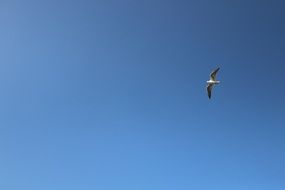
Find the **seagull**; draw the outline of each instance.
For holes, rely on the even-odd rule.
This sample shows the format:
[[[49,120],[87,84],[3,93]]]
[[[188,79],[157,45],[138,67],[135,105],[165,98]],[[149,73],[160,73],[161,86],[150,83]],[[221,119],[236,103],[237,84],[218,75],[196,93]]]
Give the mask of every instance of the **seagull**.
[[[210,75],[210,80],[207,81],[207,91],[209,99],[211,98],[211,93],[212,89],[215,84],[219,84],[221,82],[216,80],[216,75],[220,68],[218,68],[214,70]]]

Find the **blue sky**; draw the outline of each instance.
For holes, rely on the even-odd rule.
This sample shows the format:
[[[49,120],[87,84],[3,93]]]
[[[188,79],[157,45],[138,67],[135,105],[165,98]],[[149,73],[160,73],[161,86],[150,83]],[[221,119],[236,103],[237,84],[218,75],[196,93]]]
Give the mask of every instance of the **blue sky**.
[[[0,188],[7,190],[49,190],[53,189],[70,190],[86,189],[107,190],[184,190],[189,189],[212,190],[261,190],[269,189],[280,190],[285,188],[285,154],[284,101],[285,93],[283,80],[285,39],[284,12],[285,3],[280,0],[265,1],[251,0],[228,1],[222,0],[151,0],[140,1],[132,0],[92,0],[74,1],[60,0],[38,1],[2,0],[0,4],[0,51]],[[222,67],[217,78],[222,82],[214,90],[212,100],[208,100],[205,87],[209,72],[218,66]]]

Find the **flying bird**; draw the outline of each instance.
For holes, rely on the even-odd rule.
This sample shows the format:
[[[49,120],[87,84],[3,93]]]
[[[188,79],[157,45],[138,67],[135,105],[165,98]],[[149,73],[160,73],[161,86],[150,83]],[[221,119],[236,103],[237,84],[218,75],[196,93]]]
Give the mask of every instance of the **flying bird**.
[[[211,93],[212,95],[211,91],[212,93],[213,86],[220,83],[221,82],[216,80],[216,75],[220,68],[218,68],[214,70],[210,75],[210,80],[207,81],[207,91],[209,99],[211,98]]]

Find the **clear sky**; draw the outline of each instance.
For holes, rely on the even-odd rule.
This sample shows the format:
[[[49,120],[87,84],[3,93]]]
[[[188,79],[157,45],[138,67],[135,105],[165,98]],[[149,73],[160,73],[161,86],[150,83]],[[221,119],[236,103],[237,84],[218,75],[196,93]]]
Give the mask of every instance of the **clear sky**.
[[[187,190],[285,190],[285,121],[285,87],[284,83],[285,41],[285,4],[283,0],[124,0],[50,0],[46,1],[32,0],[1,0],[0,7],[0,189],[7,190]],[[217,76],[222,83],[214,88],[212,100],[208,99],[205,87],[210,72],[218,66],[222,67]]]

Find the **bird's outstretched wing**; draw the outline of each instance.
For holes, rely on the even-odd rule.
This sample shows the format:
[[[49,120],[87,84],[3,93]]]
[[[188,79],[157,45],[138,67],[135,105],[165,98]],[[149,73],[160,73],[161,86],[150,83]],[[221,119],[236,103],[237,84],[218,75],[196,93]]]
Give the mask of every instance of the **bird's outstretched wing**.
[[[207,91],[209,99],[211,98],[211,92],[214,85],[213,84],[209,84],[207,87]]]
[[[214,81],[216,80],[216,75],[220,68],[217,68],[217,69],[213,71],[210,75],[210,79]]]

